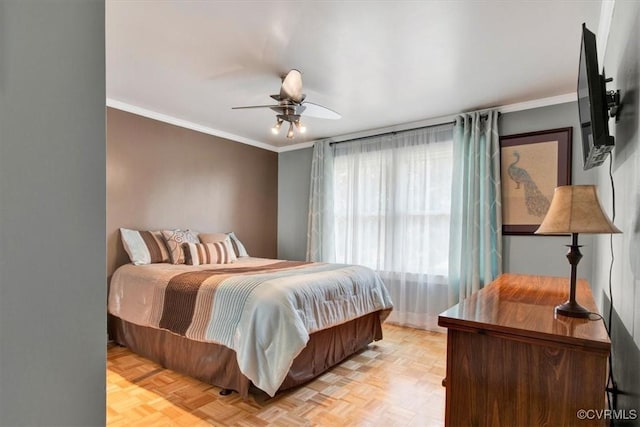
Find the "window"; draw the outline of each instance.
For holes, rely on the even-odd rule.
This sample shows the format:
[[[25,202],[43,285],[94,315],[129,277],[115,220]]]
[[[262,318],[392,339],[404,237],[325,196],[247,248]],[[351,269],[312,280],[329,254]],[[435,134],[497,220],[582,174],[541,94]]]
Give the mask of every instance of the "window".
[[[449,228],[452,161],[452,129],[448,126],[403,133],[389,137],[381,137],[335,145],[333,177],[334,199],[336,261],[341,262],[365,265],[378,271],[446,277],[448,269]]]

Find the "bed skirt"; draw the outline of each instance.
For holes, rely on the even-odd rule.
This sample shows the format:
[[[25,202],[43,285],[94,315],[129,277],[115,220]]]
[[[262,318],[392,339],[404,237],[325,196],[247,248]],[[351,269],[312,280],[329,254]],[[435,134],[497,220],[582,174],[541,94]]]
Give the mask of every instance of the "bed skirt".
[[[137,325],[108,314],[109,338],[134,352],[159,364],[164,367],[222,388],[236,391],[244,398],[248,398],[251,381],[239,371],[235,351],[222,345],[191,340],[168,331]],[[381,319],[385,318],[387,313],[375,312],[331,328],[312,333],[306,346],[295,359],[278,391],[283,391],[309,381],[363,348],[373,341],[382,339]]]

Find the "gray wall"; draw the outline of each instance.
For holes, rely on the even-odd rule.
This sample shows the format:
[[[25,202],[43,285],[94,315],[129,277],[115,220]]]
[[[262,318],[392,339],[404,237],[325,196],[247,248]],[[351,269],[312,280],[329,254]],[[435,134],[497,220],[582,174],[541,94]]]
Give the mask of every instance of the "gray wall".
[[[582,153],[580,143],[578,111],[576,102],[572,102],[504,114],[499,121],[499,131],[502,136],[551,129],[569,127],[573,127],[572,162],[572,184],[595,184],[596,174],[591,170],[585,172],[582,168]],[[564,245],[570,244],[570,238],[561,236],[534,236],[503,236],[503,267],[505,272],[559,276],[568,276],[570,272],[569,265],[565,257],[567,249]],[[593,237],[588,235],[579,235],[579,243],[585,247],[582,249],[583,257],[578,267],[578,277],[582,277],[592,281]]]
[[[278,163],[278,259],[304,260],[306,256],[307,230],[307,221],[309,194],[311,163],[313,148],[298,150],[280,153]]]
[[[306,248],[306,233],[312,148],[280,153],[279,158],[279,172],[278,257],[288,259],[304,259]],[[569,265],[565,257],[567,249],[564,245],[571,243],[566,237],[546,236],[505,236],[503,240],[504,246],[503,256],[504,270],[510,272],[562,276],[569,275]],[[579,143],[577,103],[574,102],[503,114],[499,121],[500,135],[506,135],[573,126],[573,156],[572,183],[593,184],[596,178],[594,171],[582,171],[581,151]],[[578,268],[578,276],[592,280],[592,236],[582,235],[579,242],[584,245],[583,252],[584,256]]]
[[[640,86],[640,2],[616,1],[605,57],[604,66],[608,77],[613,77],[613,82],[607,85],[607,90],[620,89],[623,105],[618,122],[610,120],[610,129],[615,138],[615,148],[613,152],[613,171],[615,190],[616,224],[624,233],[612,237],[615,260],[612,274],[613,312],[611,329],[614,359],[613,370],[620,389],[623,393],[618,396],[619,408],[640,410],[640,290],[640,103],[638,99]],[[598,295],[602,296],[603,301],[602,312],[609,313],[609,285],[610,236],[602,235],[597,237],[598,258],[603,261],[596,264],[593,284]],[[603,204],[611,215],[613,201],[607,161],[604,166],[597,169],[599,187]]]
[[[80,426],[105,425],[106,300],[105,271],[105,94],[104,3],[100,1],[0,1],[0,426]]]

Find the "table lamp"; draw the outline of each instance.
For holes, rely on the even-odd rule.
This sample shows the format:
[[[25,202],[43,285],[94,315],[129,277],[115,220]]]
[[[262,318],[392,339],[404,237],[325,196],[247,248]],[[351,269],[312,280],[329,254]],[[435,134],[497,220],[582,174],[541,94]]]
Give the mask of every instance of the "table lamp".
[[[572,234],[572,244],[566,246],[570,248],[566,256],[571,266],[571,273],[569,298],[566,302],[555,307],[555,313],[571,317],[585,318],[589,316],[590,312],[575,301],[577,265],[582,256],[578,242],[578,233],[597,234],[605,233],[610,234],[621,232],[610,220],[604,212],[597,196],[595,185],[569,185],[557,187],[554,191],[553,199],[546,215],[535,234]]]

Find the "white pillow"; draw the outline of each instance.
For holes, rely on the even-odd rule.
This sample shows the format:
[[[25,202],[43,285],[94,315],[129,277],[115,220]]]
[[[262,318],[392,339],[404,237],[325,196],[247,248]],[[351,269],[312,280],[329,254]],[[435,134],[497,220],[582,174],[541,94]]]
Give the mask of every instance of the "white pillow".
[[[241,242],[237,237],[234,232],[230,232],[228,233],[227,234],[231,241],[232,246],[235,252],[238,257],[249,257],[249,255],[246,250],[244,246]]]
[[[166,263],[170,261],[169,252],[160,231],[142,231],[120,228],[120,232],[124,248],[133,264],[138,265],[142,265],[154,263]]]

